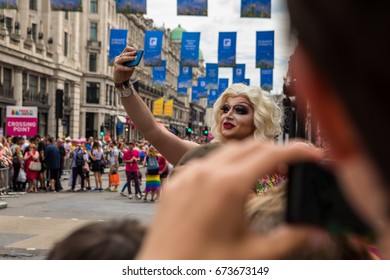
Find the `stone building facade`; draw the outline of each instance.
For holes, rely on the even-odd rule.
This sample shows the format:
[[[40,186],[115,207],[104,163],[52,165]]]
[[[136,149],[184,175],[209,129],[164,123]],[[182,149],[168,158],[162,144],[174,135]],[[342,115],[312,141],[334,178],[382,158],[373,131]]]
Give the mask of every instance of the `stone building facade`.
[[[0,10],[0,127],[5,127],[6,106],[38,106],[39,135],[47,135],[71,136],[73,138],[98,136],[101,129],[113,138],[137,139],[143,137],[136,129],[132,131],[126,121],[126,114],[114,89],[114,85],[112,77],[113,69],[108,63],[110,29],[128,29],[128,44],[142,49],[144,45],[144,35],[146,30],[163,30],[164,36],[162,58],[167,60],[166,85],[158,88],[152,85],[152,67],[143,67],[143,61],[137,69],[133,78],[139,80],[139,94],[151,110],[154,100],[163,97],[167,100],[174,99],[173,115],[169,117],[159,116],[160,121],[168,128],[174,126],[180,136],[184,135],[185,128],[190,120],[190,97],[177,97],[177,78],[179,71],[180,50],[172,40],[170,30],[163,27],[156,27],[152,20],[143,15],[127,14],[117,14],[115,0],[82,0],[83,12],[51,11],[50,0],[32,0],[28,1],[19,1],[18,10]],[[61,118],[56,118],[55,107],[57,90],[63,92],[63,108]],[[203,60],[200,60],[200,66],[194,73],[195,78],[204,75]]]

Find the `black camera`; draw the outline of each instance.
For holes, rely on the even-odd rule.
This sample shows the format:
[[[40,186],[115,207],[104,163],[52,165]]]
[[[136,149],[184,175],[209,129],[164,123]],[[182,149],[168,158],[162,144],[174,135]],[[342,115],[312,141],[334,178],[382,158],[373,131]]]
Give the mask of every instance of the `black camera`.
[[[345,235],[350,234],[358,234],[373,239],[373,230],[357,215],[348,202],[339,186],[337,179],[330,169],[320,164],[307,162],[289,166],[289,175],[287,187],[287,209],[286,218],[288,223],[299,224],[307,224],[321,227],[332,233]]]

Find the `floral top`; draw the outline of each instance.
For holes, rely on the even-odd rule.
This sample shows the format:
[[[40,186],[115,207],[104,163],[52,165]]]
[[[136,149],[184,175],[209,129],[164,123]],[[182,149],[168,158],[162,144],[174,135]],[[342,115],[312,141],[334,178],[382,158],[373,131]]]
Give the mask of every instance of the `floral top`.
[[[272,175],[268,175],[260,179],[258,182],[256,190],[257,191],[257,195],[264,195],[271,189],[278,186],[284,181],[286,177],[282,175],[278,174],[274,174],[271,176]]]

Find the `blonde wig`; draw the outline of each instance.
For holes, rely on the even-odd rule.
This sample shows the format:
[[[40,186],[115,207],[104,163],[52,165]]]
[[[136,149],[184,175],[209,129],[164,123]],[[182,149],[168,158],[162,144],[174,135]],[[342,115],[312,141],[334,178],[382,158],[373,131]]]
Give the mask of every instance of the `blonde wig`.
[[[254,138],[257,139],[271,140],[280,134],[282,130],[281,126],[282,112],[270,94],[263,92],[259,87],[246,85],[241,83],[236,83],[228,87],[215,102],[213,109],[213,123],[211,127],[211,131],[217,142],[225,143],[227,140],[222,135],[219,130],[219,123],[223,112],[222,112],[221,108],[226,101],[228,97],[239,97],[239,96],[247,98],[254,111],[254,123],[255,127]]]

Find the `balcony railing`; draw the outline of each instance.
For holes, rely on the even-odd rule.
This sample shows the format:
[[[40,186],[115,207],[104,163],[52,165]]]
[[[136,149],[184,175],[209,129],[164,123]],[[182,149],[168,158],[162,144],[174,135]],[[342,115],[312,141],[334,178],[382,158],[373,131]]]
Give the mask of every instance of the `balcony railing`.
[[[88,47],[91,48],[96,49],[100,49],[101,47],[101,41],[89,40],[88,41]]]
[[[64,106],[70,106],[70,97],[65,95],[64,98]]]
[[[48,104],[48,93],[42,92],[32,92],[29,90],[24,90],[23,93],[23,101],[27,101],[37,103]]]
[[[14,96],[14,89],[13,87],[9,88],[10,87],[3,87],[5,86],[1,84],[0,87],[0,96],[8,98],[13,98]]]

